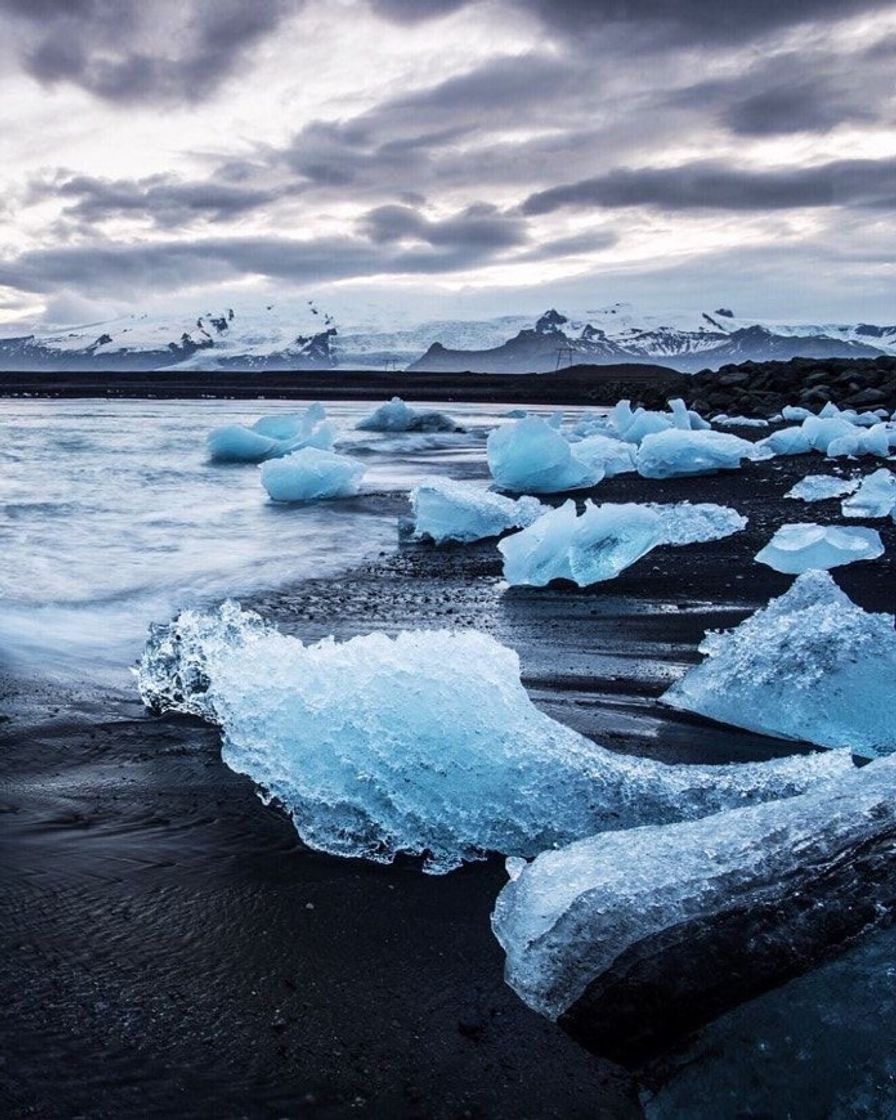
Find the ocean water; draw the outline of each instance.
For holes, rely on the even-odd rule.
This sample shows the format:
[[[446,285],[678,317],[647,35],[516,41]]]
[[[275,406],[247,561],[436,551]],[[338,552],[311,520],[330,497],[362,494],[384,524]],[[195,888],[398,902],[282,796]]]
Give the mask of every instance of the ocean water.
[[[426,473],[486,479],[485,439],[506,410],[500,406],[444,405],[467,429],[464,434],[379,434],[353,431],[356,422],[379,402],[326,405],[340,430],[340,448],[362,456],[368,469],[359,498],[299,506],[279,506],[267,500],[256,466],[211,464],[204,443],[210,429],[228,423],[251,423],[260,416],[305,408],[301,402],[239,401],[74,401],[6,400],[0,404],[0,658],[46,676],[124,682],[152,620],[166,620],[181,607],[291,585],[309,577],[335,575],[397,544],[396,500]]]

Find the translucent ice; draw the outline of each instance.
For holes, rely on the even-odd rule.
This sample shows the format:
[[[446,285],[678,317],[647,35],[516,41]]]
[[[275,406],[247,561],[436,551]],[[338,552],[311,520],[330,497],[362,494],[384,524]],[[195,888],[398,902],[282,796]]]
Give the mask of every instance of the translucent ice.
[[[314,447],[326,450],[332,449],[336,434],[335,427],[327,421],[324,407],[317,402],[300,414],[276,414],[259,419],[252,426],[230,425],[213,430],[208,437],[207,442],[210,458],[217,462],[258,462],[287,455],[304,447]]]
[[[826,452],[829,458],[850,457],[854,458],[870,455],[886,458],[890,452],[889,433],[885,424],[876,424],[870,428],[864,429],[853,426],[851,431],[830,441],[827,446]]]
[[[803,407],[789,405],[783,408],[781,414],[783,420],[789,423],[800,423],[814,415],[810,410]]]
[[[718,539],[738,531],[746,525],[746,519],[730,508],[711,504],[604,504],[597,506],[586,500],[583,514],[577,518],[575,504],[571,499],[557,509],[548,511],[527,528],[504,539],[498,546],[504,557],[504,577],[512,585],[544,586],[557,578],[571,580],[584,587],[613,578],[657,545],[665,544],[682,545]]]
[[[859,479],[845,479],[834,476],[818,475],[809,475],[793,486],[784,496],[790,498],[811,502],[830,499],[853,493],[859,485]]]
[[[712,948],[712,924],[729,915],[743,913],[745,929],[754,911],[779,910],[753,941],[747,936],[731,949],[731,964],[773,983],[792,946],[818,958],[828,946],[832,924],[823,907],[799,902],[814,891],[831,906],[838,906],[837,887],[825,884],[830,873],[848,905],[870,889],[863,877],[849,877],[849,857],[878,843],[882,860],[891,849],[896,817],[896,759],[886,759],[847,773],[796,798],[731,810],[699,820],[609,833],[582,840],[558,851],[545,851],[526,867],[510,864],[511,880],[498,897],[492,926],[507,955],[505,978],[526,1003],[548,1017],[557,1018],[588,994],[587,1004],[600,1015],[601,987],[607,1004],[620,1003],[611,986],[633,984],[626,972],[652,956],[683,960],[696,982],[689,993],[689,976],[680,973],[662,978],[667,992],[652,991],[654,1006],[669,1015],[726,982],[713,967],[717,954],[675,953],[695,929]],[[596,1032],[620,1029],[608,1015],[608,1022],[589,1024]],[[853,935],[860,933],[867,915],[859,912]],[[588,1034],[580,1009],[574,1015],[583,1034]],[[886,908],[880,906],[876,921],[886,921]],[[845,874],[838,881],[836,870],[846,863]]]
[[[529,417],[512,424],[497,428],[488,435],[487,454],[489,468],[496,483],[502,489],[518,493],[550,493],[578,489],[594,485],[604,477],[603,468],[599,463],[589,463],[577,457],[579,448],[591,441],[586,440],[572,445],[552,426],[537,417]]]
[[[388,432],[453,432],[461,430],[459,425],[449,416],[444,413],[432,410],[419,410],[409,407],[400,397],[393,397],[390,401],[377,408],[374,412],[357,423],[357,430]]]
[[[789,590],[730,631],[708,634],[699,649],[707,658],[668,689],[661,699],[672,706],[763,734],[805,740],[828,748],[847,747],[856,754],[870,757],[896,750],[896,725],[892,718],[896,672],[896,635],[893,616],[867,613],[851,602],[826,571],[810,571],[798,577]]]
[[[660,479],[679,476],[712,473],[724,469],[737,469],[743,460],[766,456],[757,452],[757,446],[732,434],[712,431],[692,431],[670,430],[647,435],[639,447],[636,463],[638,472],[644,477]]]
[[[808,434],[802,426],[792,426],[776,431],[758,443],[773,455],[789,456],[809,453],[813,449]]]
[[[883,554],[884,548],[879,534],[876,530],[856,527],[825,526],[813,523],[794,523],[781,526],[766,546],[754,558],[779,572],[797,574],[813,569],[829,569],[858,561],[875,559]]]
[[[210,613],[185,611],[169,625],[153,627],[137,671],[141,697],[150,708],[198,714],[222,727],[222,758],[233,770],[250,775],[266,798],[275,798],[289,813],[304,842],[329,853],[388,862],[401,852],[424,857],[428,871],[444,872],[491,850],[523,857],[610,828],[703,816],[729,806],[798,794],[850,766],[849,756],[829,753],[763,763],[720,766],[670,765],[608,751],[547,716],[531,703],[521,683],[518,655],[477,631],[375,633],[339,643],[329,639],[309,645],[283,635],[231,602]]]
[[[534,497],[523,497],[516,501],[474,485],[443,478],[423,479],[410,495],[415,525],[415,536],[431,538],[436,544],[449,541],[470,542],[500,535],[509,529],[527,527],[546,510]]]
[[[746,427],[767,428],[769,425],[769,421],[761,418],[747,417],[738,415],[734,416],[730,416],[726,414],[719,414],[712,417],[712,424],[718,427]]]
[[[841,503],[843,516],[858,518],[882,518],[890,514],[896,505],[896,475],[886,468],[882,468],[863,478],[857,491]]]
[[[352,496],[358,493],[366,467],[356,459],[311,447],[306,447],[285,457],[263,463],[261,470],[261,481],[272,500],[279,502],[299,502]]]
[[[635,471],[635,459],[636,449],[633,445],[622,440],[599,434],[592,434],[572,444],[572,453],[575,459],[581,461],[602,477],[609,478],[619,474]]]

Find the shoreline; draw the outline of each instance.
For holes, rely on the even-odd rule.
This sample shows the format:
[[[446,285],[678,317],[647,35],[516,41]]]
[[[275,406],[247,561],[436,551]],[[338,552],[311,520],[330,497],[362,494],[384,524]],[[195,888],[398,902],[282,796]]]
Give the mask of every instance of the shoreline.
[[[102,693],[67,699],[49,687],[35,704],[48,712],[43,720],[1,724],[7,850],[0,881],[7,903],[0,925],[8,963],[0,994],[6,1008],[3,1100],[9,1116],[219,1115],[400,1118],[638,1118],[637,1080],[611,1063],[591,1057],[554,1025],[530,1012],[502,981],[503,958],[487,919],[505,876],[499,856],[442,877],[423,876],[408,860],[386,867],[309,852],[281,811],[261,804],[248,780],[228,770],[220,759],[217,730],[192,719],[148,716],[135,697],[109,706]],[[833,520],[838,502],[804,504],[781,496],[804,474],[838,469],[811,455],[766,462],[711,476],[652,481],[626,474],[603,482],[593,494],[606,501],[713,501],[731,505],[750,518],[747,530],[715,543],[655,550],[611,582],[593,588],[503,589],[495,542],[442,548],[410,542],[340,577],[307,580],[285,592],[258,593],[243,602],[303,640],[412,628],[476,626],[519,651],[526,688],[542,710],[613,749],[681,762],[744,760],[791,753],[805,747],[724,727],[658,705],[657,695],[699,656],[695,647],[706,629],[732,626],[791,582],[751,558],[783,520]],[[896,527],[888,520],[869,522],[882,531],[888,551],[882,559],[835,570],[835,579],[863,608],[894,611]],[[5,700],[35,684],[6,678]]]

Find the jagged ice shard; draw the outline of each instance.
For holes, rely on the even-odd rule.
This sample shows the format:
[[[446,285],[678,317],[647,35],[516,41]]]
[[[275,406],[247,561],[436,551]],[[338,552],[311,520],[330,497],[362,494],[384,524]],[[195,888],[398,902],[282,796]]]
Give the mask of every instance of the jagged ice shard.
[[[793,523],[781,526],[769,542],[755,557],[757,561],[785,574],[799,574],[812,569],[829,569],[862,560],[876,559],[883,554],[884,548],[879,534],[876,530],[859,527],[826,526],[813,523]]]
[[[896,721],[892,720],[896,691],[896,634],[892,615],[867,613],[853,603],[826,572],[812,570],[800,576],[787,592],[728,632],[710,632],[699,648],[707,657],[665,692],[662,698],[668,705],[763,734],[808,741],[825,748],[846,748],[860,756],[871,757],[896,751]]]
[[[896,475],[886,468],[881,468],[863,479],[858,489],[841,504],[842,516],[858,518],[882,518],[892,513],[896,504]]]
[[[518,655],[477,631],[404,632],[393,638],[379,632],[340,643],[329,639],[308,646],[269,627],[256,615],[227,602],[210,613],[185,611],[169,625],[154,626],[136,672],[142,698],[150,708],[197,714],[222,727],[222,759],[235,771],[249,775],[267,798],[275,798],[288,811],[301,838],[312,847],[334,854],[388,862],[401,852],[423,857],[428,872],[446,872],[491,850],[525,857],[610,828],[700,817],[727,807],[797,794],[851,767],[849,755],[828,753],[762,763],[714,766],[670,765],[607,751],[534,707],[521,683]]]
[[[261,482],[273,501],[285,503],[310,501],[353,496],[358,493],[366,467],[357,460],[329,451],[306,447],[285,457],[263,463],[261,470]]]
[[[803,971],[874,927],[887,922],[896,898],[896,757],[854,769],[795,798],[731,810],[699,820],[606,833],[539,855],[533,863],[509,862],[510,881],[499,895],[493,917],[494,932],[507,953],[506,980],[531,1007],[554,1019],[591,1050],[631,1064],[732,1006]]]
[[[532,523],[545,512],[545,507],[534,497],[523,497],[516,501],[474,485],[453,480],[435,477],[423,479],[411,493],[410,498],[414,519],[414,536],[431,538],[437,544],[445,542],[470,542],[497,536],[512,528],[522,528]]]
[[[733,509],[708,503],[639,504],[585,503],[584,512],[578,517],[574,503],[570,498],[563,506],[546,512],[525,529],[504,539],[498,546],[504,557],[504,577],[510,585],[544,586],[556,579],[568,579],[583,587],[614,578],[653,548],[663,544],[683,545],[719,539],[745,528],[747,520]]]

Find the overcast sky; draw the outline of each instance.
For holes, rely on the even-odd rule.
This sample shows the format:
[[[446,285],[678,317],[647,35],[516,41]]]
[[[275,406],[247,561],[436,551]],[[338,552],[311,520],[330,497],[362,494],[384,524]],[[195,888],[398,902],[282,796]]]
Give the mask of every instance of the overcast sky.
[[[896,321],[896,3],[851,0],[470,0],[0,0],[0,180],[0,321],[8,334],[20,324],[69,324],[137,309],[206,309],[261,299],[309,297],[344,320],[362,320],[372,306],[401,320],[536,312],[552,304],[578,310],[625,300],[648,309],[730,307],[746,317]]]

